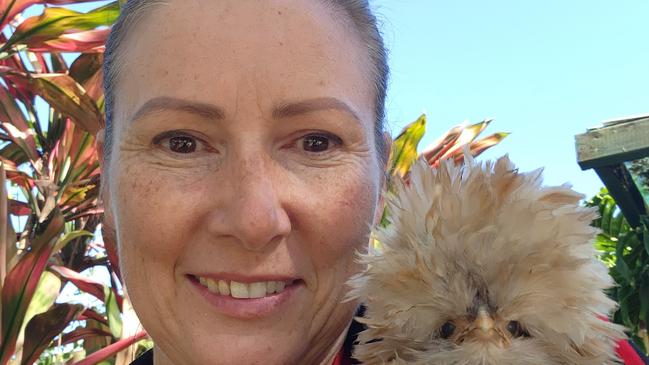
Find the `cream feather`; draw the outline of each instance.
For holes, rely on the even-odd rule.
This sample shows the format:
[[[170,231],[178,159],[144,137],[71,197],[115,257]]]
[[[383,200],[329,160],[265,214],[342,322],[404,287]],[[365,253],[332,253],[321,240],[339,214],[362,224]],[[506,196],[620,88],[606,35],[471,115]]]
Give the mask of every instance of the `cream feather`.
[[[542,187],[541,170],[520,174],[505,155],[494,162],[479,163],[468,157],[463,165],[456,165],[450,160],[445,161],[436,169],[432,169],[421,159],[413,165],[408,185],[395,180],[396,193],[387,197],[391,223],[387,228],[375,227],[372,234],[382,245],[381,253],[359,254],[359,259],[368,269],[349,280],[352,288],[349,298],[360,299],[368,307],[362,320],[369,328],[360,335],[354,356],[365,364],[506,365],[544,364],[553,365],[594,365],[613,364],[615,359],[615,341],[625,336],[621,327],[604,320],[616,306],[602,291],[614,284],[603,264],[596,260],[592,241],[598,232],[588,224],[596,217],[596,210],[579,206],[582,197],[567,186]],[[484,323],[494,324],[492,329],[478,330],[479,313],[488,313]],[[450,327],[455,327],[454,335],[448,336]]]

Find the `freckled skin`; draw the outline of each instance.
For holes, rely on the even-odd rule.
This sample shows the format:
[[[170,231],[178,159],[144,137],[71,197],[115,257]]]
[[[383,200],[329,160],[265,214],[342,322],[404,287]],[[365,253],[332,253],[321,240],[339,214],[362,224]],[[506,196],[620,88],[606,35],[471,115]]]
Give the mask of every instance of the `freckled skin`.
[[[343,283],[360,269],[354,261],[354,251],[366,249],[370,223],[375,219],[382,176],[374,140],[373,89],[366,72],[369,60],[354,31],[316,1],[255,1],[249,0],[199,1],[173,0],[148,15],[128,41],[125,68],[117,88],[112,157],[104,170],[109,178],[105,195],[107,224],[116,228],[122,272],[137,315],[156,343],[155,364],[330,364],[332,347],[351,321],[356,303],[339,304],[349,289]],[[304,278],[306,289],[286,310],[273,317],[243,320],[223,316],[196,294],[186,278],[187,273],[220,271],[253,274],[287,274]],[[210,120],[182,111],[155,112],[131,122],[134,112],[148,100],[161,95],[219,105],[225,112],[224,120]],[[355,109],[360,121],[341,111],[331,110],[280,119],[272,118],[275,105],[318,97],[335,97]],[[183,130],[200,139],[198,150],[189,154],[173,153],[167,144],[153,141],[164,132]],[[314,132],[331,134],[341,139],[322,154],[304,151],[304,136]]]

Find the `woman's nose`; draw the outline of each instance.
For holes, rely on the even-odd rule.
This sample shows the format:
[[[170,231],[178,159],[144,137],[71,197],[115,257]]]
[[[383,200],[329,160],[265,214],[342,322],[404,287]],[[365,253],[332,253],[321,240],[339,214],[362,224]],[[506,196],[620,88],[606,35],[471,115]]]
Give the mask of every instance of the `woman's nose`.
[[[283,204],[282,195],[287,187],[280,184],[274,176],[271,169],[267,167],[270,163],[259,158],[253,160],[243,161],[230,170],[229,178],[231,182],[228,196],[223,197],[225,201],[219,212],[222,224],[221,233],[235,238],[246,249],[252,251],[262,251],[271,244],[275,244],[287,236],[291,229],[291,222]]]

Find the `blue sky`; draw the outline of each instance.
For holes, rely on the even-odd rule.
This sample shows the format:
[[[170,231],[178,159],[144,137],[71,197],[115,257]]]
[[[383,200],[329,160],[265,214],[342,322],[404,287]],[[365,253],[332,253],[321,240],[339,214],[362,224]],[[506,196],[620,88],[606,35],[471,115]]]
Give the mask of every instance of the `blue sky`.
[[[423,148],[449,128],[464,121],[477,122],[489,117],[495,120],[484,135],[501,130],[512,133],[503,143],[484,154],[482,158],[495,158],[507,152],[522,171],[545,167],[546,184],[572,183],[575,189],[590,196],[597,192],[602,185],[594,171],[581,171],[576,162],[574,135],[599,124],[602,120],[649,113],[649,0],[547,0],[543,1],[485,0],[370,0],[378,14],[390,53],[392,74],[387,105],[389,127],[394,135],[423,112],[428,115],[428,131],[421,144]],[[107,1],[73,6],[83,12]]]
[[[403,126],[425,111],[428,118],[428,132],[421,145],[427,145],[449,128],[464,121],[477,122],[485,118],[495,118],[485,133],[503,131],[512,133],[503,143],[484,154],[484,158],[495,158],[507,152],[522,171],[544,166],[547,184],[573,183],[575,189],[588,195],[596,193],[602,185],[593,171],[581,171],[576,162],[573,135],[584,132],[604,120],[649,112],[649,0],[572,0],[520,1],[495,0],[489,1],[379,0],[373,2],[382,21],[385,38],[390,49],[392,74],[388,104],[388,119],[393,133],[398,133]]]

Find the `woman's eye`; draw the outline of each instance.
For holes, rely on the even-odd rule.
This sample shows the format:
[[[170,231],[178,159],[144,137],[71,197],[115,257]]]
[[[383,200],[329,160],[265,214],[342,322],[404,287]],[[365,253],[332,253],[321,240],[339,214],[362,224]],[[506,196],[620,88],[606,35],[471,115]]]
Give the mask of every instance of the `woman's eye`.
[[[161,148],[176,154],[191,154],[197,152],[202,149],[205,149],[204,142],[197,138],[187,134],[176,132],[167,132],[169,133],[164,133],[158,136],[154,139],[153,143]]]
[[[169,148],[172,152],[179,153],[191,153],[196,151],[197,146],[197,142],[194,138],[187,136],[178,136],[169,138]]]
[[[313,153],[319,153],[324,152],[328,150],[332,147],[341,143],[340,139],[334,136],[322,134],[311,134],[303,137],[302,143],[302,147],[305,151]]]

